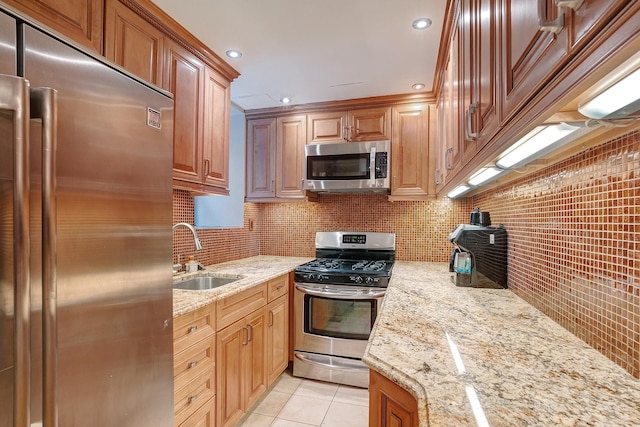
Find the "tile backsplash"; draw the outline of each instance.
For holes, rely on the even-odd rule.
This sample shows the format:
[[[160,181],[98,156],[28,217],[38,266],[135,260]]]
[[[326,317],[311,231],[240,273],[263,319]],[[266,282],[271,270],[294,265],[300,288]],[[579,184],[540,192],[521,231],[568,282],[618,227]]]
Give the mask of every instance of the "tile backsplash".
[[[509,233],[509,286],[511,290],[634,375],[640,377],[640,132],[635,132],[593,148],[527,177],[474,197],[473,204],[490,213],[493,223],[504,223]]]
[[[446,237],[459,223],[468,223],[470,211],[477,206],[490,213],[493,225],[503,223],[509,234],[509,288],[517,294],[638,378],[640,371],[640,131],[595,147],[531,175],[468,199],[456,200],[443,199],[415,202],[388,202],[385,195],[365,194],[322,195],[319,202],[245,204],[244,229],[202,229],[197,231],[205,247],[196,257],[204,264],[213,264],[260,254],[313,257],[315,232],[335,230],[395,232],[397,239],[397,260],[448,262],[452,247]],[[193,200],[186,191],[174,190],[174,223],[182,221],[193,224]],[[193,241],[186,228],[174,233],[174,263],[179,254],[182,262],[194,252]]]

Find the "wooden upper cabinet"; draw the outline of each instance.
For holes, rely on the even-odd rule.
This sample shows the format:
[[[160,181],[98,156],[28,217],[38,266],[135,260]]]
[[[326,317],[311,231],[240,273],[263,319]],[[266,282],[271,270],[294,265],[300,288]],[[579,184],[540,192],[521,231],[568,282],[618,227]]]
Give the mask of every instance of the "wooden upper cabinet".
[[[391,135],[391,109],[387,107],[380,108],[369,108],[345,111],[309,113],[307,117],[307,143],[335,143],[389,140]]]
[[[164,37],[163,33],[118,0],[106,0],[105,7],[105,23],[104,32],[105,46],[104,53],[106,57],[143,79],[159,86],[162,85],[162,77],[164,50]]]
[[[458,21],[459,28],[460,70],[461,74],[460,87],[460,100],[462,121],[460,131],[463,137],[461,144],[462,152],[462,162],[466,163],[486,144],[497,131],[499,127],[499,120],[497,98],[498,76],[497,72],[498,64],[497,22],[499,10],[497,0],[461,0],[460,17]]]
[[[202,120],[199,119],[203,110],[203,96],[204,64],[190,52],[174,42],[167,39],[165,55],[166,69],[163,87],[174,95],[174,147],[173,174],[175,180],[194,183],[202,182],[204,163],[202,159],[202,149],[203,139]]]
[[[246,198],[266,198],[275,197],[276,151],[276,118],[267,118],[265,119],[253,119],[247,120],[246,144]]]
[[[296,115],[294,116],[280,117],[277,119],[276,142],[276,197],[283,198],[303,198],[304,196],[302,185],[304,177],[304,150],[306,139],[306,115]]]
[[[346,141],[345,133],[347,124],[347,113],[344,111],[336,112],[321,112],[309,113],[307,116],[307,144],[326,143],[337,143]]]
[[[356,142],[363,141],[377,141],[390,139],[391,133],[391,109],[386,106],[381,108],[373,108],[354,110],[348,111],[348,118],[347,137],[348,141]]]
[[[204,183],[225,190],[229,185],[229,137],[230,115],[230,82],[218,73],[208,67],[205,67],[204,121],[203,148],[204,168]]]
[[[504,0],[502,8],[502,39],[501,54],[503,67],[502,110],[501,119],[505,121],[511,118],[543,86],[563,64],[568,52],[568,31],[561,31],[556,33],[547,29],[542,31],[540,21],[547,22],[550,28],[553,21],[560,17],[564,17],[564,11],[556,7],[554,0]]]
[[[8,4],[23,12],[84,46],[100,54],[103,52],[103,20],[104,0],[3,0]]]
[[[392,125],[393,129],[391,153],[392,177],[392,183],[391,196],[420,196],[435,195],[435,188],[432,176],[434,169],[435,159],[431,151],[433,147],[432,123],[435,118],[435,107],[427,104],[418,104],[398,107],[394,107]]]

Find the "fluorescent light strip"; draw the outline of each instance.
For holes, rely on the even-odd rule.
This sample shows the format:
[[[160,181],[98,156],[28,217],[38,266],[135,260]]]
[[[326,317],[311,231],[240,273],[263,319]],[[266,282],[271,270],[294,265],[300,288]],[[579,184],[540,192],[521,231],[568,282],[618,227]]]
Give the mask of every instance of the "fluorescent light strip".
[[[537,153],[554,144],[568,135],[581,128],[563,123],[556,125],[539,126],[521,139],[508,150],[504,152],[502,156],[495,164],[502,168],[509,168],[520,164],[533,156]]]
[[[638,87],[640,87],[640,68],[613,85],[594,98],[578,108],[579,112],[588,117],[596,119],[602,119],[636,101],[640,96],[638,93]]]
[[[468,182],[470,185],[477,186],[487,181],[504,172],[503,170],[493,167],[488,167],[486,168],[482,168],[479,170],[469,178]]]
[[[469,190],[470,190],[470,187],[465,185],[460,185],[451,190],[447,195],[447,197],[452,198],[454,198],[464,193]]]

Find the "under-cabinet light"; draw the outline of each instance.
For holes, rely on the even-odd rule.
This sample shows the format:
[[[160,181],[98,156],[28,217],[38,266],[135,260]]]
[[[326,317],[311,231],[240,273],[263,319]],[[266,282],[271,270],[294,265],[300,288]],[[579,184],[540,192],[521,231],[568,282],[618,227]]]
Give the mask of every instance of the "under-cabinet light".
[[[638,87],[640,87],[640,69],[637,69],[620,80],[589,101],[578,107],[578,111],[582,114],[590,118],[597,119],[603,119],[622,118],[637,113],[640,108],[640,96],[638,93]]]
[[[460,185],[451,190],[447,195],[447,197],[452,198],[454,198],[466,192],[471,189],[471,187],[464,185]]]
[[[559,124],[538,126],[518,141],[501,155],[501,157],[496,163],[497,166],[504,169],[519,166],[523,164],[537,154],[541,154],[541,152],[562,140],[569,135],[582,127],[570,125],[565,123]]]
[[[477,186],[491,179],[504,172],[504,170],[493,167],[486,167],[480,169],[469,178],[468,183],[473,186]]]

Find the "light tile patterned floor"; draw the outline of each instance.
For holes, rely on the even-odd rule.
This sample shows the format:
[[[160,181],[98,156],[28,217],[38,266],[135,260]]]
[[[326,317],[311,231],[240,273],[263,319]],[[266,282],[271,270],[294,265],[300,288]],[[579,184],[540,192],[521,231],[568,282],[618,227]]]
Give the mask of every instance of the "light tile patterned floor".
[[[237,425],[245,427],[368,427],[368,390],[359,388],[293,377],[290,370],[286,370],[267,394],[255,404]]]

